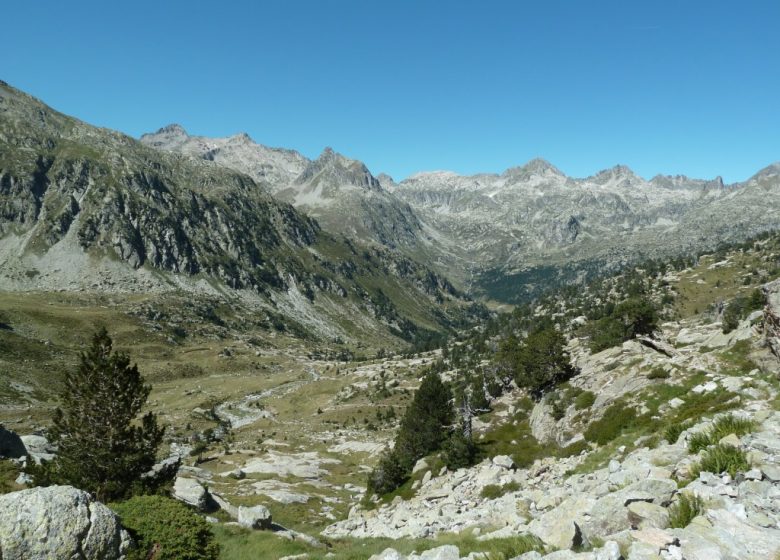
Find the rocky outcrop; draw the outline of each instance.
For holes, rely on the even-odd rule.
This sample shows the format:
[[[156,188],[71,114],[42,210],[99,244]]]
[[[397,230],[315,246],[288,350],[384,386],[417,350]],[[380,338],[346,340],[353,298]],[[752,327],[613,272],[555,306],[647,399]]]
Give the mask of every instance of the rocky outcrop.
[[[767,301],[764,311],[764,325],[765,341],[768,347],[775,356],[780,359],[780,279],[767,284],[763,288]]]
[[[34,488],[0,496],[0,558],[7,560],[46,560],[50,559],[77,560],[119,560],[124,558],[131,545],[130,537],[120,524],[116,515],[104,505],[93,500],[86,492],[67,486],[54,486],[43,488]]]

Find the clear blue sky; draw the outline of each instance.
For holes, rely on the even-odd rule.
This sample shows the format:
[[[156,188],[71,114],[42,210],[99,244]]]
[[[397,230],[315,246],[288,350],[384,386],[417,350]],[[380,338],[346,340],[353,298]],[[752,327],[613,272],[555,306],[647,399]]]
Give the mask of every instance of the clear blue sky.
[[[3,4],[3,47],[0,56],[0,78],[85,121],[137,135],[177,121],[194,134],[220,136],[246,131],[259,143],[294,148],[313,158],[326,146],[364,161],[374,173],[387,172],[399,179],[419,170],[450,169],[459,172],[500,171],[538,156],[547,159],[572,176],[585,176],[621,162],[647,178],[661,172],[709,178],[719,174],[728,182],[743,180],[780,156],[780,3],[776,1],[508,1],[354,0],[210,2],[190,1],[13,1]]]

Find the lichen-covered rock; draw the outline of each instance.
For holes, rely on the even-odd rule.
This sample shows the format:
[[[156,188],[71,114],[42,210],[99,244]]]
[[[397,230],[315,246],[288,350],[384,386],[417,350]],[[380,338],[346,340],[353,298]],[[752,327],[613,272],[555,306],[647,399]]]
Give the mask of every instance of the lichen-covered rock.
[[[35,560],[39,559],[78,560],[123,560],[131,544],[129,535],[121,526],[117,517],[108,507],[92,499],[88,493],[69,486],[52,486],[24,490],[0,496],[0,557],[4,560]]]

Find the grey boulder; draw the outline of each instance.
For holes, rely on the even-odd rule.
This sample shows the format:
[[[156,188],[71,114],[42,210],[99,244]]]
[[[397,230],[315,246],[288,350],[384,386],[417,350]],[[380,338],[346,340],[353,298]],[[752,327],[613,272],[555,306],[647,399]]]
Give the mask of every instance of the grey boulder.
[[[88,493],[69,486],[51,486],[34,488],[11,493],[0,496],[0,557],[4,560],[35,560],[42,559],[83,560],[123,560],[132,543],[128,533],[122,528],[116,515],[106,506],[92,499]]]

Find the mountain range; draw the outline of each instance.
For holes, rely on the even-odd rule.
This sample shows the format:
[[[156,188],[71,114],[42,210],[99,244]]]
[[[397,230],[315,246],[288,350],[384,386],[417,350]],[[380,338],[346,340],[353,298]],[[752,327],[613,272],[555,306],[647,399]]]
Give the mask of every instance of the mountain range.
[[[660,174],[647,181],[622,164],[585,178],[569,177],[547,161],[536,159],[498,174],[488,173],[466,176],[447,171],[418,173],[396,184],[387,174],[373,176],[364,164],[326,149],[316,160],[309,160],[297,152],[256,145],[246,134],[217,139],[189,136],[180,125],[171,125],[141,138],[141,142],[159,149],[213,161],[256,178],[267,180],[274,195],[316,218],[327,231],[398,249],[414,258],[424,260],[465,289],[485,296],[512,301],[535,294],[551,280],[568,281],[595,270],[613,269],[641,259],[662,258],[710,249],[720,243],[736,241],[780,226],[780,164],[769,165],[744,182],[726,185],[719,176],[710,180]]]
[[[418,173],[398,183],[385,174],[373,175],[363,163],[327,148],[313,161],[296,151],[259,145],[244,133],[222,139],[194,136],[175,124],[135,139],[115,131],[97,128],[55,111],[34,98],[5,84],[0,86],[0,259],[3,285],[8,288],[73,289],[215,289],[210,282],[276,299],[281,293],[347,292],[343,256],[347,252],[369,268],[402,271],[416,288],[392,287],[402,294],[420,294],[434,301],[462,292],[501,301],[519,302],[554,284],[569,282],[644,259],[692,254],[780,227],[780,163],[768,166],[744,182],[727,185],[718,177],[712,180],[660,175],[648,180],[620,165],[586,178],[572,178],[541,158],[499,173],[465,176],[446,171]],[[382,256],[371,265],[370,252]]]

